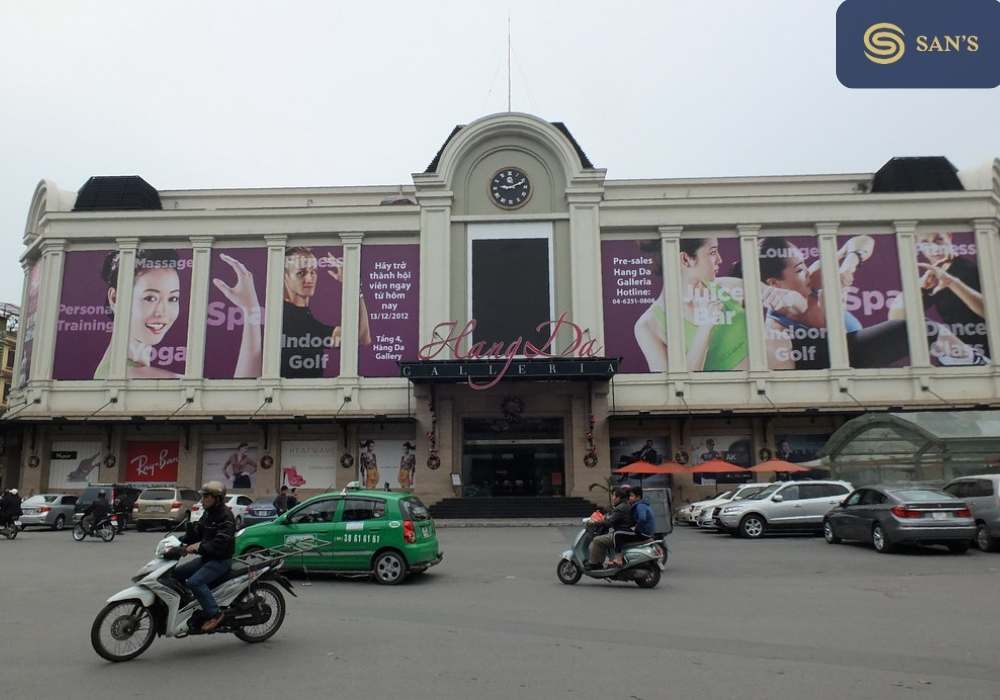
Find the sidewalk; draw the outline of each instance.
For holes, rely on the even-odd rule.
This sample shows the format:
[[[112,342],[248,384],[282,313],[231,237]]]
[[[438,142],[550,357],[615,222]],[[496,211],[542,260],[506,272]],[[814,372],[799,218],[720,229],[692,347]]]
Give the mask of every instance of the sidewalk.
[[[524,527],[558,527],[581,526],[581,518],[544,518],[542,519],[435,519],[435,528],[501,528]]]

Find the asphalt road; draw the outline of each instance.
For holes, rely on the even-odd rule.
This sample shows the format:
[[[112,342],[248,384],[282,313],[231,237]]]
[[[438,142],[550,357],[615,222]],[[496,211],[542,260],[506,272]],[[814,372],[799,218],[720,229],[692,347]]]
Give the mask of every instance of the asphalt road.
[[[829,546],[818,538],[776,538],[752,542],[682,528],[671,537],[671,561],[658,589],[583,580],[573,587],[561,585],[554,574],[558,558],[574,533],[570,528],[441,529],[445,562],[426,575],[389,588],[362,581],[295,577],[299,599],[290,599],[284,628],[269,642],[251,647],[226,634],[178,640],[160,639],[138,660],[118,665],[104,663],[89,646],[90,624],[107,597],[129,584],[129,577],[150,558],[159,534],[131,532],[111,543],[71,541],[70,534],[28,531],[12,542],[0,539],[0,685],[6,698],[282,698],[309,697],[342,698],[544,699],[777,698],[1000,698],[1000,659],[997,636],[1000,601],[1000,554],[950,555],[944,549],[885,555],[854,545]]]

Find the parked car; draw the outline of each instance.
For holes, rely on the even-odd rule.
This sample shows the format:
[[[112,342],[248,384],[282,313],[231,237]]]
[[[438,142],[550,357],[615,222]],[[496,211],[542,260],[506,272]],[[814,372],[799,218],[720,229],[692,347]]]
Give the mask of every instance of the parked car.
[[[124,500],[124,509],[129,510],[134,509],[134,504],[142,490],[126,484],[91,484],[86,487],[77,500],[74,513],[74,522],[78,522],[82,517],[83,512],[96,500],[100,491],[104,491],[108,501],[112,506],[120,498]]]
[[[957,478],[948,483],[943,490],[953,497],[966,503],[969,507],[978,528],[974,541],[977,547],[983,551],[1000,551],[1000,474],[989,474]]]
[[[729,490],[710,499],[705,499],[688,504],[679,509],[676,516],[676,522],[691,525],[696,525],[695,515],[703,505],[713,500],[721,499],[725,499],[732,496],[735,490]]]
[[[799,482],[780,482],[772,484],[754,496],[742,501],[724,506],[719,515],[720,524],[724,530],[732,534],[748,538],[759,538],[769,531],[795,531],[820,533],[823,529],[824,516],[835,506],[841,503],[853,488],[850,483],[841,481],[803,481]]]
[[[235,520],[237,529],[243,528],[244,518],[253,501],[250,497],[243,495],[227,494],[226,506],[232,511]],[[204,510],[200,502],[194,504],[191,508],[191,523],[198,522],[204,513]]]
[[[278,515],[277,509],[274,505],[275,496],[267,496],[253,502],[247,509],[243,517],[243,526],[247,527],[258,524],[272,522]]]
[[[934,488],[908,485],[876,485],[858,489],[825,516],[823,525],[825,540],[834,545],[845,539],[872,543],[877,551],[887,553],[893,551],[898,544],[928,545],[933,544],[946,545],[953,553],[966,553],[976,533],[976,524],[971,511],[965,503],[942,491]]]
[[[20,519],[23,529],[29,526],[41,526],[48,527],[54,530],[63,530],[67,524],[72,525],[74,518],[75,506],[79,497],[74,495],[60,494],[42,494],[30,497],[22,503],[22,515]]]
[[[144,489],[140,494],[133,509],[133,517],[137,530],[144,531],[152,527],[163,527],[171,529],[190,517],[194,505],[200,502],[201,495],[196,491],[191,489],[170,487],[156,487]]]
[[[273,522],[246,527],[237,534],[236,553],[241,554],[254,550],[279,546],[295,539],[311,536],[328,541],[332,545],[286,559],[286,567],[330,572],[356,576],[373,576],[377,583],[389,585],[398,584],[410,573],[424,571],[442,560],[434,524],[429,512],[419,499],[407,493],[346,489],[340,493],[317,496],[279,516]]]
[[[741,486],[723,496],[706,502],[694,513],[695,523],[699,528],[718,528],[714,515],[717,510],[721,512],[721,507],[729,503],[746,499],[762,491],[770,485],[766,483],[750,483]]]

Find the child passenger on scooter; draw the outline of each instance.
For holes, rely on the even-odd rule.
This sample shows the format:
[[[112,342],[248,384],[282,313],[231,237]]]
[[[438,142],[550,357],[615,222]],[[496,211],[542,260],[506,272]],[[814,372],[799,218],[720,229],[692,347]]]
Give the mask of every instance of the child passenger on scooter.
[[[628,495],[628,500],[634,525],[631,529],[615,530],[612,534],[612,539],[615,555],[611,562],[612,566],[620,566],[624,564],[623,550],[624,546],[630,543],[643,541],[653,537],[655,533],[655,518],[649,505],[642,500],[643,492],[641,487],[634,487]]]

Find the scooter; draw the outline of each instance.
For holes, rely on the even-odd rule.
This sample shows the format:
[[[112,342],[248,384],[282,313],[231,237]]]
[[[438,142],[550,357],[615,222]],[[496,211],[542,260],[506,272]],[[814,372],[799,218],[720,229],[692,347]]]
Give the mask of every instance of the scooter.
[[[258,643],[267,640],[279,630],[285,618],[285,600],[279,586],[295,597],[291,583],[279,573],[284,558],[329,545],[329,542],[309,537],[279,547],[262,550],[234,558],[230,572],[213,586],[212,592],[223,614],[223,621],[208,634],[200,630],[206,618],[197,601],[185,585],[172,576],[172,572],[185,552],[178,537],[169,535],[157,544],[154,559],[141,568],[133,578],[134,585],[112,596],[95,618],[91,631],[92,646],[101,657],[111,662],[123,662],[136,658],[150,647],[156,636],[182,638],[190,635],[228,633],[247,643]]]
[[[111,542],[115,537],[117,530],[117,521],[116,516],[111,515],[106,517],[99,522],[89,526],[84,524],[84,518],[76,523],[72,532],[73,539],[77,542],[82,542],[87,536],[98,537],[105,542]]]
[[[668,559],[668,550],[665,539],[651,539],[626,545],[623,551],[624,562],[622,566],[612,566],[600,569],[586,569],[583,563],[589,560],[589,547],[594,537],[603,526],[587,517],[583,522],[584,526],[577,535],[571,549],[564,551],[557,567],[557,577],[563,584],[572,585],[578,582],[583,575],[593,578],[609,581],[634,581],[640,588],[653,588],[657,586]]]

